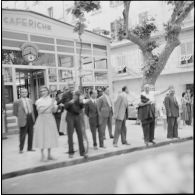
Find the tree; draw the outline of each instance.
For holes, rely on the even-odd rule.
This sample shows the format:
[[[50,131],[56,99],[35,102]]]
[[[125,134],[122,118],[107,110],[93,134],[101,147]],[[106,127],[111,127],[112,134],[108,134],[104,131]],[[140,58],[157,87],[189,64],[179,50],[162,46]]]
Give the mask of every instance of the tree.
[[[82,48],[83,46],[82,41],[82,37],[81,37],[84,32],[84,30],[86,27],[85,22],[86,20],[84,16],[84,12],[90,12],[96,10],[100,8],[100,2],[98,1],[75,1],[74,3],[74,7],[71,9],[72,13],[76,19],[77,20],[74,29],[74,31],[78,33],[80,43],[79,58],[79,74],[80,72],[79,79],[79,87],[82,92],[82,76],[83,78],[82,71]]]
[[[143,68],[143,72],[142,85],[147,84],[155,85],[157,79],[163,70],[171,54],[176,47],[180,44],[179,37],[181,30],[182,23],[189,13],[194,7],[194,1],[165,1],[167,4],[172,6],[172,12],[171,17],[168,22],[164,26],[165,32],[164,36],[166,42],[164,47],[159,54],[154,54],[154,50],[159,46],[159,43],[150,35],[158,29],[154,23],[154,18],[148,18],[144,20],[142,24],[132,28],[129,27],[129,16],[131,1],[123,1],[124,6],[123,15],[123,24],[121,24],[121,27],[118,32],[118,36],[120,40],[125,39],[129,40],[136,44],[142,52],[144,61]],[[82,0],[82,5],[88,7],[88,3],[84,3]]]
[[[156,31],[157,29],[154,23],[154,19],[153,18],[145,20],[142,25],[138,25],[133,29],[129,29],[129,14],[131,1],[124,1],[124,5],[123,16],[124,20],[123,29],[119,33],[122,37],[127,39],[138,45],[143,55],[144,60],[142,86],[147,83],[148,84],[155,85],[156,80],[161,73],[165,66],[171,54],[176,47],[180,44],[179,37],[181,30],[182,23],[194,6],[194,1],[167,1],[168,4],[172,5],[173,9],[170,20],[164,26],[165,31],[165,35],[164,35],[166,43],[164,47],[161,52],[157,55],[153,54],[153,50],[159,46],[156,40],[152,39],[151,33]]]

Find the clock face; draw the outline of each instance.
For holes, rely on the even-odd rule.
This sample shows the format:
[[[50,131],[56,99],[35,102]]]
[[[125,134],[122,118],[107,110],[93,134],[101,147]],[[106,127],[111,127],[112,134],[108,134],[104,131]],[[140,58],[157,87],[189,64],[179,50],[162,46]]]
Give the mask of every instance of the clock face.
[[[28,56],[28,61],[32,62],[33,61],[34,61],[36,57],[34,55],[30,54]]]

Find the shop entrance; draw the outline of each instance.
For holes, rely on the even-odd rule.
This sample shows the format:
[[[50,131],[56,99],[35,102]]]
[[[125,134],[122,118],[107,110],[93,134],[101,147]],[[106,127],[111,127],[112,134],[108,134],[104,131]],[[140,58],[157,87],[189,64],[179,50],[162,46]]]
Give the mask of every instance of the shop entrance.
[[[17,94],[17,98],[20,98],[21,88],[26,88],[28,91],[28,96],[34,103],[40,96],[40,95],[39,91],[41,86],[45,85],[45,70],[39,69],[16,69],[16,80]]]

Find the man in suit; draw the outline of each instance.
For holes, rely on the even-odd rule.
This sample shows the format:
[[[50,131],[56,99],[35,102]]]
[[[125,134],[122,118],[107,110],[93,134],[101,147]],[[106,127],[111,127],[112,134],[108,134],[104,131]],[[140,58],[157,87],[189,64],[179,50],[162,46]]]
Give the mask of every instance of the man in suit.
[[[28,132],[28,151],[35,151],[32,149],[33,137],[33,127],[35,120],[34,112],[33,109],[33,105],[31,99],[27,98],[27,93],[28,95],[27,89],[23,89],[25,88],[21,89],[21,98],[13,103],[13,113],[18,119],[18,125],[20,129],[19,136],[20,145],[19,146],[19,153],[23,153],[23,151],[25,140],[26,135]]]
[[[97,92],[95,90],[91,90],[89,94],[90,94],[90,100],[86,103],[85,108],[85,114],[88,116],[89,120],[90,129],[92,134],[93,142],[94,149],[97,149],[97,143],[96,138],[97,130],[98,128],[99,141],[100,147],[103,147],[103,136],[100,130],[98,122],[98,117],[97,102],[96,97],[97,99]]]
[[[167,120],[168,126],[168,130],[167,137],[168,139],[179,138],[178,135],[178,124],[177,119],[179,116],[179,106],[177,101],[174,95],[175,93],[174,87],[171,87],[169,93],[170,94],[166,96],[164,102],[166,110]]]
[[[118,97],[115,103],[114,115],[115,121],[116,119],[115,126],[115,130],[113,143],[114,147],[118,147],[117,146],[118,139],[119,137],[121,133],[121,138],[122,144],[131,145],[127,142],[126,137],[126,120],[128,117],[128,98],[127,100],[128,89],[125,85],[122,89],[122,92]]]
[[[112,138],[114,137],[112,133],[112,117],[113,113],[112,104],[111,100],[109,96],[109,87],[105,88],[103,95],[98,99],[97,104],[99,119],[99,123],[101,130],[101,131],[103,134],[104,140],[105,138],[105,133],[106,125],[108,125],[108,127],[110,138]]]
[[[57,103],[57,105],[64,106],[65,106],[65,104],[71,100],[72,100],[73,96],[72,90],[71,89],[68,84],[66,84],[63,89],[64,92],[63,93],[61,100],[60,99]]]
[[[80,92],[76,91],[73,95],[73,99],[68,102],[65,104],[65,108],[67,111],[66,119],[67,123],[67,133],[68,137],[69,153],[69,157],[72,158],[75,151],[74,152],[73,143],[73,138],[74,128],[76,129],[79,145],[80,156],[84,156],[85,159],[87,157],[86,152],[84,147],[82,129],[82,121],[81,116],[84,105],[83,101],[81,101],[80,96]]]

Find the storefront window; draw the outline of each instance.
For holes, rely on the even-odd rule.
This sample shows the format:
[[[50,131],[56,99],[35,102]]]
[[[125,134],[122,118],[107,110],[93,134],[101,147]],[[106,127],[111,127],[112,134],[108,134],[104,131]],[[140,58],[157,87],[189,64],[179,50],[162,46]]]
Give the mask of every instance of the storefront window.
[[[95,75],[95,80],[96,82],[100,82],[104,83],[108,81],[108,77],[107,72],[96,72]]]
[[[102,57],[95,57],[94,60],[95,65],[95,69],[107,69],[107,59]]]
[[[5,103],[6,104],[14,102],[13,101],[13,87],[11,86],[6,85],[5,87],[4,85],[4,95],[3,100]]]
[[[83,71],[84,70],[90,70],[94,68],[93,66],[92,59],[93,58],[89,57],[85,56],[87,57],[83,57],[81,58],[82,64]]]
[[[49,82],[57,82],[57,74],[56,69],[52,68],[49,68],[48,70],[49,78]]]
[[[72,70],[59,70],[59,82],[66,82],[73,81],[73,74]]]
[[[73,67],[73,56],[63,55],[58,55],[58,66],[60,67],[64,67],[69,68]]]
[[[26,65],[29,63],[25,62],[25,61],[22,56],[22,51],[10,50],[3,49],[2,52],[2,64],[10,64],[14,65],[12,64],[19,65]]]
[[[3,75],[4,83],[8,82],[12,82],[12,68],[10,67],[3,67],[2,70]]]
[[[39,53],[38,55],[38,59],[32,63],[34,64],[32,65],[39,66],[46,66],[55,67],[55,54],[47,53]]]
[[[86,75],[88,76],[83,76],[82,81],[85,82],[93,82],[93,76],[91,75]]]

